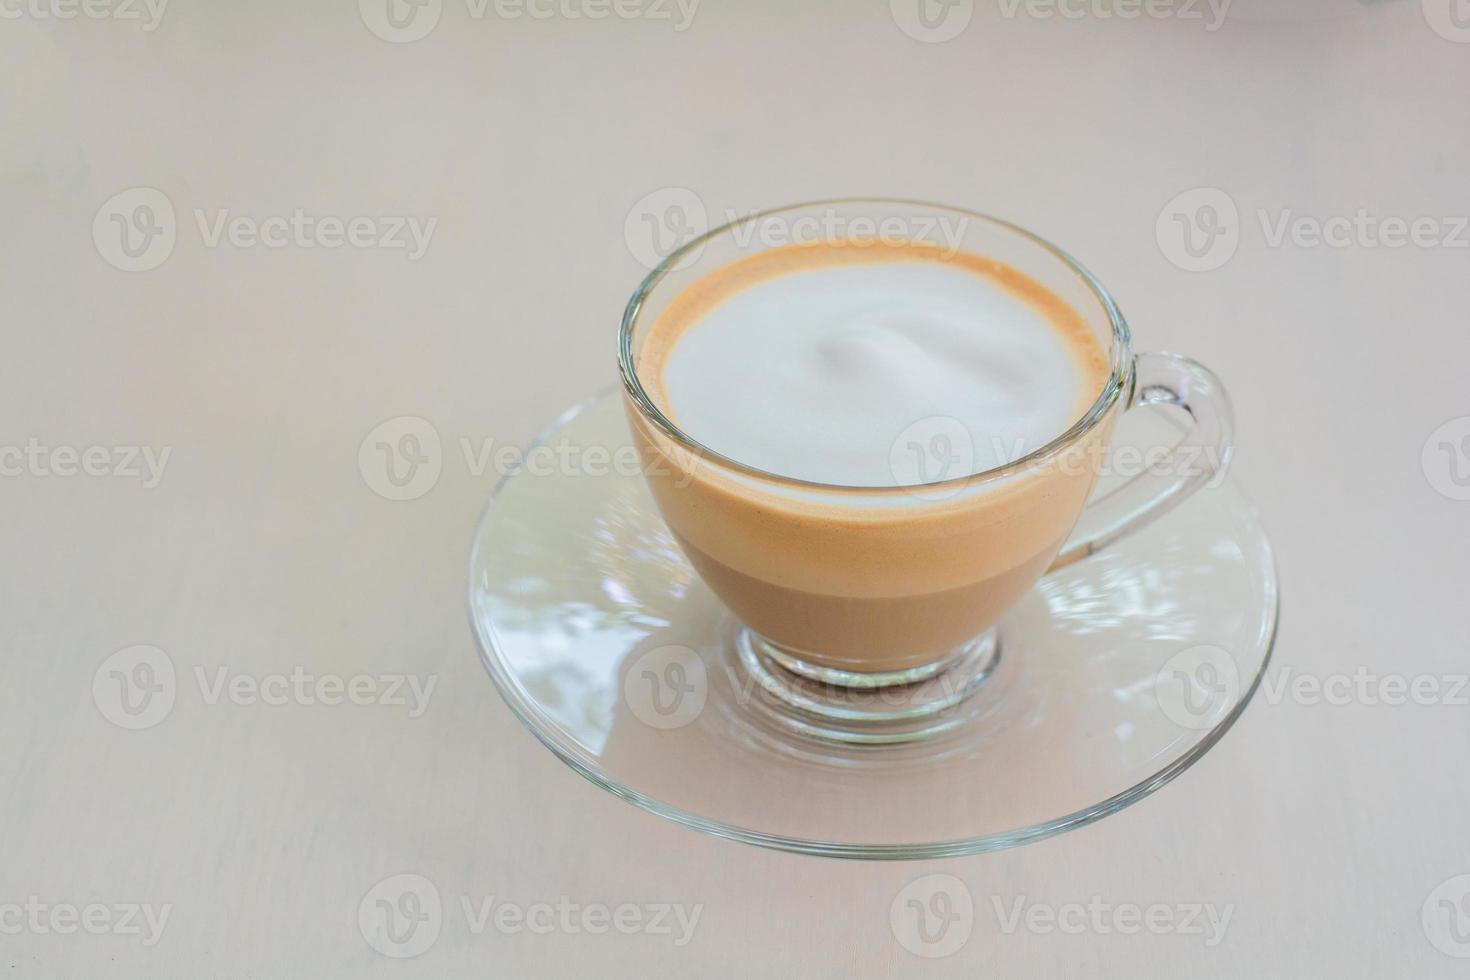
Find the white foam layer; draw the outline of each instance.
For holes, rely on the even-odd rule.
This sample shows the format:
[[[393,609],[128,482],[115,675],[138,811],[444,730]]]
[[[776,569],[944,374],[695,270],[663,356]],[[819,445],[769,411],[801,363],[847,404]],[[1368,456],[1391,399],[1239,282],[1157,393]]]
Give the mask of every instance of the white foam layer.
[[[696,440],[742,463],[785,476],[832,484],[873,487],[930,482],[993,468],[1049,442],[1076,421],[1085,379],[1068,340],[1039,310],[978,273],[940,262],[909,261],[807,269],[762,280],[728,297],[678,337],[664,364],[663,385],[676,422]]]

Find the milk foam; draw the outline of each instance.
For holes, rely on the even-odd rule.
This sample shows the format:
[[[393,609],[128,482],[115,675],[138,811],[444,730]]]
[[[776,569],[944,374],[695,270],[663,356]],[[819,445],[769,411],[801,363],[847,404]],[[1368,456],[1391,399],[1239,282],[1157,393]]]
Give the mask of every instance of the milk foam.
[[[916,260],[810,265],[740,284],[690,323],[676,325],[679,332],[661,358],[659,386],[666,411],[695,440],[747,465],[784,476],[830,484],[875,487],[953,477],[988,470],[1042,446],[1070,428],[1099,392],[1100,351],[1084,330],[1065,330],[1039,305],[978,270],[991,263],[969,255],[970,263]],[[912,451],[918,471],[904,472],[903,459]]]

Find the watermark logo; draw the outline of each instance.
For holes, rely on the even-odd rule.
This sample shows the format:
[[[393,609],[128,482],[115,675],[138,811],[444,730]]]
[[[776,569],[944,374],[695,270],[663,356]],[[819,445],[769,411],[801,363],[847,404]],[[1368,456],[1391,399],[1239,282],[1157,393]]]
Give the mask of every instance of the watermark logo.
[[[1279,208],[1275,212],[1261,207],[1256,213],[1266,247],[1281,248],[1288,245],[1304,249],[1324,247],[1336,249],[1359,248],[1373,250],[1382,248],[1395,249],[1411,246],[1422,249],[1470,247],[1470,217],[1450,215],[1419,215],[1412,218],[1395,215],[1381,216],[1359,207],[1352,215],[1341,214],[1324,217],[1297,213],[1288,208]]]
[[[437,483],[445,465],[461,465],[470,479],[516,476],[539,479],[658,478],[676,489],[687,487],[703,462],[700,452],[672,447],[635,446],[625,441],[583,443],[564,436],[525,447],[487,437],[458,436],[458,452],[445,455],[437,429],[427,420],[417,416],[400,416],[377,425],[361,442],[358,455],[359,471],[367,487],[389,500],[415,500],[427,494]],[[0,447],[0,468],[5,459]]]
[[[442,13],[443,0],[358,0],[359,16],[368,30],[381,39],[393,43],[410,43],[426,37],[437,25]]]
[[[1237,700],[1240,688],[1239,671],[1233,658],[1221,647],[1201,645],[1180,651],[1169,658],[1156,675],[1154,689],[1158,705],[1168,719],[1184,729],[1203,730],[1214,726]]]
[[[852,213],[838,205],[815,212],[810,211],[794,214],[783,211],[762,214],[752,211],[743,214],[727,208],[724,220],[729,226],[729,239],[743,249],[755,243],[763,247],[830,245],[863,248],[915,245],[932,247],[946,260],[959,251],[971,221],[970,216],[924,214],[875,216],[863,213]]]
[[[681,728],[693,722],[703,711],[708,693],[708,675],[703,659],[691,648],[680,645],[666,645],[643,653],[632,662],[624,677],[623,686],[624,699],[633,715],[651,728],[665,730]]]
[[[197,665],[192,672],[204,703],[213,706],[225,703],[247,707],[259,705],[274,707],[289,705],[334,707],[339,705],[405,707],[408,719],[418,719],[426,712],[438,682],[438,676],[394,673],[376,674],[359,673],[348,677],[332,673],[316,674],[299,665],[287,673],[277,672],[258,675],[232,671],[226,666],[217,666],[211,671]]]
[[[675,947],[685,947],[692,939],[703,911],[703,905],[665,902],[608,904],[601,902],[581,902],[562,894],[555,901],[515,902],[496,895],[460,895],[447,908],[436,885],[424,875],[403,872],[383,879],[371,888],[357,906],[360,933],[372,949],[388,957],[404,959],[420,956],[436,943],[446,926],[454,926],[454,908],[462,915],[464,931],[478,937],[491,930],[502,935],[643,935],[668,937]]]
[[[1060,19],[1133,20],[1144,18],[1155,20],[1203,21],[1204,30],[1212,34],[1223,25],[1233,0],[1125,0],[998,0],[1002,15],[1005,19],[1014,19],[1019,16],[1041,20]]]
[[[611,17],[626,21],[670,22],[675,33],[683,33],[692,26],[701,0],[463,0],[464,16],[476,22],[491,17],[505,21],[531,20],[536,21],[601,21]],[[438,25],[443,11],[443,0],[358,0],[360,18],[370,31],[380,39],[394,43],[410,43],[427,37]]]
[[[362,899],[358,908],[358,922],[361,933],[371,948],[385,956],[403,959],[416,957],[430,949],[439,938],[443,922],[443,911],[439,891],[431,880],[419,874],[405,873],[387,877],[372,887]]]
[[[408,262],[416,262],[426,254],[438,224],[437,217],[422,218],[415,215],[354,216],[316,215],[298,207],[287,214],[275,214],[260,218],[247,214],[235,214],[228,208],[208,210],[197,208],[193,211],[196,227],[205,248],[216,249],[224,245],[239,249],[264,248],[268,249],[333,250],[345,247],[360,250],[403,251]]]
[[[299,206],[289,212],[259,217],[225,208],[192,210],[194,228],[204,248],[331,250],[346,248],[358,250],[401,251],[411,263],[425,256],[438,225],[438,218],[404,214],[339,216],[314,214]],[[126,272],[147,272],[160,266],[172,255],[179,236],[179,225],[173,202],[162,192],[152,187],[136,187],[118,193],[103,204],[94,217],[92,231],[95,246],[105,261]]]
[[[1421,909],[1421,924],[1426,937],[1434,948],[1445,955],[1456,958],[1470,958],[1470,874],[1461,874],[1441,882],[1427,897]]]
[[[1326,675],[1299,673],[1288,667],[1262,678],[1259,693],[1266,703],[1274,705],[1289,701],[1297,705],[1342,707],[1352,705],[1371,707],[1395,707],[1409,705],[1420,707],[1448,706],[1461,707],[1470,706],[1470,674],[1424,674],[1408,675],[1397,673],[1380,674],[1360,664],[1352,673],[1338,672]]]
[[[924,486],[958,479],[973,473],[975,462],[975,447],[969,430],[960,420],[947,416],[931,416],[916,421],[906,427],[891,443],[889,455],[889,466],[895,485],[907,488],[910,494],[924,500],[944,500],[963,490],[963,483],[941,486]]]
[[[84,447],[46,444],[33,436],[23,445],[0,445],[0,478],[71,478],[80,475],[97,478],[139,479],[144,490],[152,490],[160,484],[172,453],[172,448],[135,445],[90,445]]]
[[[92,231],[95,247],[104,260],[117,269],[127,272],[145,272],[159,267],[171,256],[177,239],[177,221],[172,201],[161,191],[153,187],[139,186],[120,191],[103,203],[94,216]]]
[[[1223,483],[1227,475],[1228,454],[1218,447],[1193,445],[1108,446],[1098,442],[1070,445],[1065,450],[1027,459],[1028,454],[1038,449],[1021,439],[992,438],[988,445],[975,442],[966,424],[951,416],[930,416],[911,423],[895,437],[889,447],[888,465],[893,484],[922,500],[947,500],[966,489],[965,476],[1007,466],[1022,466],[1026,472],[1074,477],[1102,475],[1130,479],[1146,474],[1198,480],[1211,490]]]
[[[683,33],[692,26],[701,0],[465,0],[470,18],[482,19],[491,11],[498,19],[515,21],[524,17],[540,21],[557,19],[570,21],[587,20],[598,21],[613,17],[622,20],[671,21],[675,33]]]
[[[1421,0],[1422,11],[1426,21],[1432,30],[1442,38],[1457,43],[1470,43],[1470,0]]]
[[[1470,416],[1462,416],[1447,421],[1434,430],[1423,445],[1421,456],[1421,466],[1427,481],[1434,490],[1448,499],[1460,501],[1470,500]]]
[[[880,217],[836,204],[821,209],[781,210],[763,213],[753,209],[744,211],[726,208],[719,223],[723,237],[743,250],[755,245],[768,249],[792,246],[830,245],[863,248],[919,245],[937,249],[941,258],[949,259],[960,249],[972,219],[968,215],[936,214],[888,215]],[[715,226],[703,201],[688,188],[663,188],[644,196],[629,210],[624,227],[625,241],[632,256],[650,269]],[[685,269],[702,254],[702,243],[682,256],[674,268]]]
[[[119,650],[107,657],[94,673],[92,688],[94,703],[105,718],[119,727],[130,730],[140,730],[150,728],[162,722],[172,711],[177,695],[177,681],[173,662],[161,648],[149,645],[136,645]]]
[[[1240,222],[1236,204],[1229,194],[1219,188],[1205,187],[1188,190],[1177,195],[1166,204],[1156,219],[1156,240],[1164,256],[1178,268],[1194,272],[1212,271],[1225,265],[1235,253],[1240,240]]]
[[[1095,894],[1087,902],[1045,903],[1028,903],[1025,896],[1018,897],[1008,907],[998,895],[991,898],[994,912],[1002,934],[1011,935],[1022,928],[1035,935],[1059,933],[1066,935],[1136,935],[1140,934],[1200,936],[1206,948],[1214,948],[1224,941],[1236,907],[1231,903],[1220,907],[1212,903],[1154,903],[1146,905],[1130,902],[1112,903]]]
[[[1379,214],[1361,206],[1350,213],[1322,215],[1303,214],[1286,207],[1260,208],[1254,210],[1262,244],[1267,248],[1392,250],[1410,247],[1421,249],[1470,249],[1470,216],[1449,214],[1435,215],[1412,215]],[[1218,188],[1196,188],[1177,195],[1161,211],[1156,222],[1156,237],[1162,253],[1176,266],[1187,271],[1204,272],[1220,268],[1234,256],[1245,228],[1233,197]]]
[[[900,890],[891,903],[889,915],[891,931],[901,946],[910,953],[923,958],[940,958],[952,955],[965,946],[971,935],[974,924],[974,907],[973,896],[963,881],[949,874],[933,874],[916,879]]]
[[[331,673],[317,674],[298,664],[290,671],[256,675],[232,670],[227,666],[194,666],[192,673],[202,703],[210,707],[226,704],[241,706],[374,706],[406,708],[408,719],[418,719],[426,713],[438,682],[438,676],[394,673],[341,675]],[[94,702],[105,718],[122,728],[136,730],[154,727],[172,712],[181,690],[174,662],[162,649],[147,644],[124,648],[107,657],[94,674],[92,687]]]
[[[92,935],[138,936],[143,947],[154,947],[161,938],[173,908],[171,902],[156,906],[150,903],[89,903],[82,905],[69,902],[47,902],[32,894],[23,902],[0,902],[0,935],[73,935],[80,931]]]
[[[511,444],[496,445],[494,438],[475,440],[462,435],[458,441],[465,470],[473,478],[482,478],[491,473],[503,477],[514,474],[537,478],[564,477],[576,478],[639,477],[667,478],[676,490],[688,486],[703,461],[700,452],[670,448],[667,455],[652,447],[639,448],[629,444],[610,445],[597,443],[583,444],[562,436],[552,442],[543,442],[524,448]]]
[[[625,243],[633,257],[646,268],[653,269],[675,251],[709,230],[708,214],[703,201],[691,190],[679,186],[655,190],[639,199],[630,209],[625,219],[624,230]],[[676,266],[681,269],[696,261],[701,250],[696,248],[685,255]]]
[[[890,0],[890,11],[892,18],[901,31],[911,38],[926,43],[941,43],[954,39],[966,29],[972,19],[974,11],[974,0]]]
[[[0,20],[19,20],[25,18],[41,21],[69,21],[79,18],[97,21],[141,22],[143,32],[152,32],[159,26],[170,0],[0,0]]]
[[[442,468],[442,449],[438,431],[428,420],[415,416],[400,416],[382,422],[367,434],[360,445],[358,456],[359,471],[368,487],[385,499],[396,501],[415,500],[427,494],[438,482]]]
[[[534,935],[601,935],[613,932],[623,935],[669,936],[674,947],[684,947],[691,941],[703,910],[702,903],[691,906],[680,903],[623,903],[613,906],[600,902],[582,903],[562,894],[555,902],[546,901],[527,903],[505,901],[493,895],[475,898],[465,895],[459,901],[467,929],[473,935],[482,935],[492,924],[496,932],[508,935],[527,933]]]

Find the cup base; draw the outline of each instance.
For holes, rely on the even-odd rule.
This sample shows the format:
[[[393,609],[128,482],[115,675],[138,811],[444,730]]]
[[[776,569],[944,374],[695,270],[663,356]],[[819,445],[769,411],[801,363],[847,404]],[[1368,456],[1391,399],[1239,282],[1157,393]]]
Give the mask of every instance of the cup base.
[[[967,720],[970,714],[961,708],[986,683],[1000,663],[1002,646],[997,630],[990,629],[934,663],[900,671],[866,673],[816,666],[742,626],[733,639],[738,663],[754,686],[751,707],[791,732],[824,741],[863,745],[890,745],[934,738]]]

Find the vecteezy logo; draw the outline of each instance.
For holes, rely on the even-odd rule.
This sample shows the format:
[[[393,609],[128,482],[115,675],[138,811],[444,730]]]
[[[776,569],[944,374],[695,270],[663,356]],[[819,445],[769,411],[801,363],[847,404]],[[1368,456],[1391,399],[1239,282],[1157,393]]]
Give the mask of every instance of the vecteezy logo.
[[[1422,448],[1421,465],[1426,478],[1433,489],[1449,499],[1461,501],[1470,500],[1470,415],[1448,420],[1432,432]]]
[[[1427,23],[1434,32],[1444,39],[1458,43],[1470,43],[1470,0],[1422,0],[1422,11]]]
[[[358,460],[360,473],[368,486],[376,493],[386,499],[398,501],[412,500],[423,496],[436,485],[442,470],[442,449],[438,432],[432,424],[423,418],[412,416],[400,416],[383,422],[370,431],[360,445]]]
[[[628,212],[624,226],[625,243],[636,260],[648,269],[653,269],[673,252],[708,230],[708,214],[704,204],[697,194],[687,188],[671,187],[654,191],[639,199]],[[685,268],[699,257],[701,249],[695,248],[680,260],[676,268]]]
[[[122,191],[107,200],[95,214],[92,229],[94,244],[102,258],[114,267],[127,272],[141,272],[155,269],[166,261],[172,253],[177,239],[177,222],[172,202],[163,192],[153,188],[139,186]]]
[[[942,500],[953,496],[963,489],[963,483],[944,486],[924,486],[958,479],[973,473],[975,460],[974,444],[968,428],[958,419],[947,416],[930,416],[910,424],[891,443],[889,457],[890,472],[896,485],[907,488],[909,493],[924,500]]]
[[[1202,272],[1220,268],[1230,260],[1239,245],[1240,225],[1238,211],[1232,198],[1224,191],[1217,188],[1204,187],[1186,191],[1176,196],[1167,203],[1156,219],[1156,239],[1163,254],[1171,263],[1187,271]]]
[[[1454,958],[1470,958],[1470,874],[1462,874],[1450,878],[1439,884],[1426,898],[1421,911],[1421,923],[1426,937],[1439,952]]]
[[[436,26],[442,13],[442,0],[358,0],[359,13],[363,22],[372,33],[383,40],[395,43],[406,43],[419,40],[428,35]]]
[[[939,958],[948,956],[960,950],[970,938],[974,922],[973,898],[965,884],[956,877],[946,874],[934,874],[919,878],[904,887],[895,897],[890,907],[890,926],[893,934],[902,947],[911,953],[924,958]]]
[[[424,953],[437,941],[441,931],[443,918],[441,898],[437,888],[428,878],[418,874],[404,873],[388,877],[374,885],[361,900],[358,910],[358,924],[363,937],[372,948],[383,955],[395,958],[412,958]]]
[[[1168,719],[1183,728],[1201,730],[1212,727],[1237,700],[1239,693],[1239,672],[1234,660],[1224,649],[1206,644],[1186,649],[1170,657],[1155,676],[1155,695],[1160,708]]]
[[[974,10],[974,0],[890,0],[891,16],[899,28],[908,36],[925,43],[941,43],[953,39],[965,30],[972,18]]]
[[[704,709],[708,693],[707,672],[702,658],[691,648],[679,645],[668,645],[644,652],[632,662],[624,677],[623,686],[624,699],[633,715],[648,726],[662,731],[680,728],[692,723]]]
[[[92,686],[94,703],[107,720],[124,729],[139,730],[156,726],[168,716],[174,705],[177,692],[176,674],[172,661],[162,649],[150,645],[136,645],[119,650],[107,657],[95,672]]]

